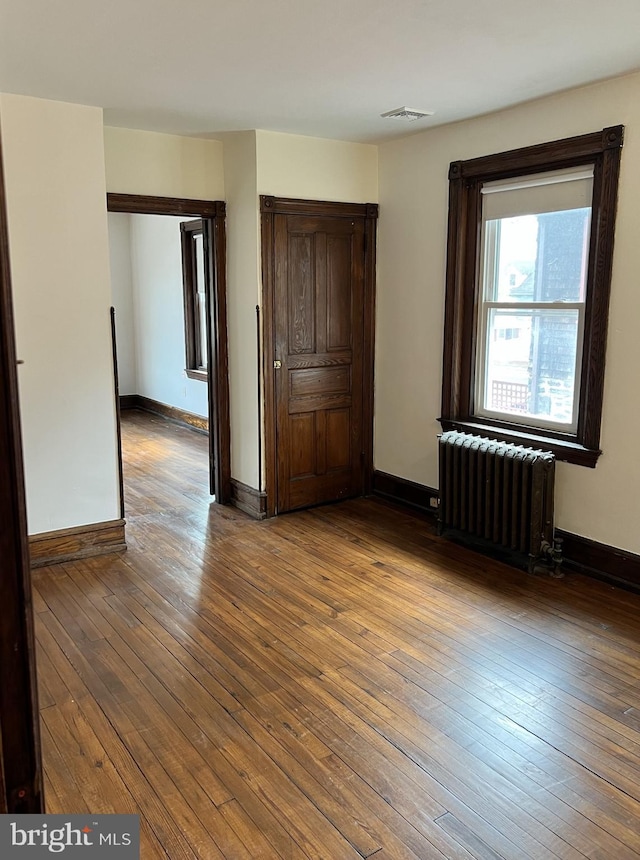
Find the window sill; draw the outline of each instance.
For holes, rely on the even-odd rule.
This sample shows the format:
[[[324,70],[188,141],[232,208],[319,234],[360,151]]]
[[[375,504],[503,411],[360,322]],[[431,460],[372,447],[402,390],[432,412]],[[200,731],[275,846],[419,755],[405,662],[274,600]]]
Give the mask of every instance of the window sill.
[[[185,372],[187,377],[190,379],[202,381],[208,381],[208,372],[204,370],[186,369]]]
[[[483,436],[528,447],[537,448],[553,452],[558,460],[592,468],[596,466],[601,450],[587,448],[576,442],[522,431],[504,430],[493,425],[478,423],[471,420],[455,420],[439,418],[443,430],[454,430]]]

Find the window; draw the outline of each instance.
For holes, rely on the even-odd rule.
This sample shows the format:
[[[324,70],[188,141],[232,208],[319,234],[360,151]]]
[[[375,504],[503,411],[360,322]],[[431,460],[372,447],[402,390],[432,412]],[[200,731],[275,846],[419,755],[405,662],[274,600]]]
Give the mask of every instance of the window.
[[[524,423],[533,427],[576,433],[581,371],[579,362],[584,329],[586,279],[593,190],[593,166],[589,166],[485,183],[481,187],[480,257],[474,402],[477,416]],[[503,393],[508,388],[522,392],[517,398],[505,399]]]
[[[620,126],[583,136],[452,164],[450,170],[450,197],[442,420],[444,429],[459,429],[554,450],[558,458],[595,467],[599,450],[605,350],[617,187],[623,130]]]
[[[203,222],[199,219],[181,223],[182,260],[183,274],[184,309],[186,359],[186,373],[189,378],[205,380],[208,378],[207,367],[207,324],[204,255]]]

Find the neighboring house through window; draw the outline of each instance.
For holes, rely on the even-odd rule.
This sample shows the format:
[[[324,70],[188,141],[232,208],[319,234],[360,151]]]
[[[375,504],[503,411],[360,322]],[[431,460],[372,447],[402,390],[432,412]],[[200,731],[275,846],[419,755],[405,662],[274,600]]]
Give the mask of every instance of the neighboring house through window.
[[[623,129],[620,125],[596,133],[451,164],[442,422],[444,429],[458,429],[552,450],[561,459],[594,467],[599,453],[605,350],[618,178]]]
[[[181,231],[184,305],[185,340],[186,350],[186,373],[189,378],[205,380],[208,378],[207,365],[207,323],[204,260],[203,227],[202,219],[181,222],[180,227]]]

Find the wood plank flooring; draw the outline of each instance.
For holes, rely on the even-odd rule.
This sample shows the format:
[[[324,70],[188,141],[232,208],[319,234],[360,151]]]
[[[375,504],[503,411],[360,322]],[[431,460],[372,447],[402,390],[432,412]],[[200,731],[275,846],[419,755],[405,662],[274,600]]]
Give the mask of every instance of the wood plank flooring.
[[[140,412],[123,413],[128,552],[37,570],[34,575],[47,808],[51,812],[139,812],[143,858],[375,860],[519,860],[523,858],[630,860],[640,856],[640,597],[573,574],[562,580],[530,576],[471,553],[435,536],[431,522],[374,499],[351,501],[256,523],[235,510],[208,504],[206,437]]]

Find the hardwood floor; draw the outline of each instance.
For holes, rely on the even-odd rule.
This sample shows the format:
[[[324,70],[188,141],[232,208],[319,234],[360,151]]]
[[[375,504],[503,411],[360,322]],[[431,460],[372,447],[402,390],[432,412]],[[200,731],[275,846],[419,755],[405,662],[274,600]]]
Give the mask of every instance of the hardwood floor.
[[[144,858],[287,858],[406,860],[543,858],[621,860],[640,857],[640,597],[573,574],[562,580],[528,576],[438,539],[428,521],[374,499],[351,501],[256,523],[234,509],[208,505],[206,437],[134,411],[123,415],[128,552],[34,571],[47,807],[50,812],[140,812]]]

